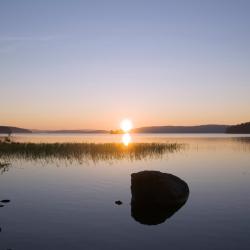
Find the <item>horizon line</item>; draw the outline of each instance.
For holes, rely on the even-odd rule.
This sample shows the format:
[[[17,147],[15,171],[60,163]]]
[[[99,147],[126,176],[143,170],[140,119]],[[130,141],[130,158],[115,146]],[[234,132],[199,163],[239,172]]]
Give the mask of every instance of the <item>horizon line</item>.
[[[50,128],[46,129],[35,128],[37,129],[31,128],[29,128],[16,125],[0,125],[0,127],[11,127],[15,128],[26,129],[32,131],[73,131],[78,131],[76,130],[83,131],[104,131],[119,130],[119,128],[114,129],[110,129],[92,128],[94,129],[86,128],[66,128],[54,129]],[[153,127],[188,127],[207,126],[231,126],[241,124],[246,122],[238,122],[240,123],[230,124],[212,123],[199,124],[187,125],[172,125],[174,124],[168,125],[146,125],[134,127],[131,130],[142,128]]]

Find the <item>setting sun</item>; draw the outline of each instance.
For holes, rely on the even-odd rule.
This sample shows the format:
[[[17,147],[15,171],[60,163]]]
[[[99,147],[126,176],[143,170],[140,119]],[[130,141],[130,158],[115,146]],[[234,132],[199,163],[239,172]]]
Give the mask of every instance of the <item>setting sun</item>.
[[[122,120],[122,121],[120,125],[120,128],[126,133],[130,131],[131,130],[133,126],[131,120],[127,119],[126,119]]]

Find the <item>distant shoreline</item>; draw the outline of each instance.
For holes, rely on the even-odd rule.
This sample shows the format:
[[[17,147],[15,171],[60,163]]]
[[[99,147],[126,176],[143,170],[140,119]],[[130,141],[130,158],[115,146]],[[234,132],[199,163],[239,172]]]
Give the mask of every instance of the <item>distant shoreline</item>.
[[[250,122],[247,123],[244,123],[236,125],[222,125],[212,124],[192,126],[152,126],[136,128],[132,129],[129,133],[136,134],[221,134],[225,133],[240,134],[250,134]],[[120,130],[99,130],[83,129],[71,130],[73,129],[67,130],[34,130],[22,128],[7,126],[0,126],[0,134],[59,134],[121,134]]]

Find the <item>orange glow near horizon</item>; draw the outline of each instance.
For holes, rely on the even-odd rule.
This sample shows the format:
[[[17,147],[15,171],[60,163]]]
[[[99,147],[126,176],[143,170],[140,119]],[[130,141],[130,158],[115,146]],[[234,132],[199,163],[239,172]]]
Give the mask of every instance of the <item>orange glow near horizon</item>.
[[[122,115],[121,112],[111,112],[100,115],[92,116],[78,114],[58,113],[53,115],[50,113],[46,114],[42,113],[31,114],[21,113],[16,113],[7,115],[6,113],[2,115],[0,125],[5,126],[11,126],[29,129],[54,130],[94,129],[115,130],[119,128]],[[156,114],[152,115],[142,113],[138,111],[134,111],[130,114],[133,119],[133,123],[136,124],[136,128],[150,126],[164,126],[168,125],[179,126],[190,126],[206,124],[221,124],[232,125],[250,121],[245,112],[239,113],[234,117],[232,116],[227,116],[223,117],[220,113],[215,111],[213,114],[207,113],[206,117],[190,111],[188,114],[170,114],[170,111],[165,115]],[[165,118],[167,115],[168,119]]]
[[[127,133],[128,132],[132,129],[133,126],[131,120],[127,119],[126,119],[122,120],[122,121],[120,125],[120,127],[123,131],[123,132]]]

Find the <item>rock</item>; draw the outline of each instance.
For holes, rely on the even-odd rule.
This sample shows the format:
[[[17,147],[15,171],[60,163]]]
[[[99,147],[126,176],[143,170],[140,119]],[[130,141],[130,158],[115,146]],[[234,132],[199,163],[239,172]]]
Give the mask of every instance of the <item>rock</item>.
[[[114,204],[121,205],[123,204],[122,201],[118,200],[114,202],[116,203]]]
[[[0,201],[3,203],[9,203],[11,201],[9,199],[5,199]]]
[[[1,204],[0,203],[0,208],[5,206]]]
[[[166,219],[170,217],[178,210],[184,205],[188,198],[189,194],[189,189],[187,183],[182,180],[178,177],[171,174],[164,173],[157,171],[143,171],[136,173],[131,174],[131,192],[132,196],[131,201],[131,216],[137,221],[143,224],[152,225],[163,223]]]

